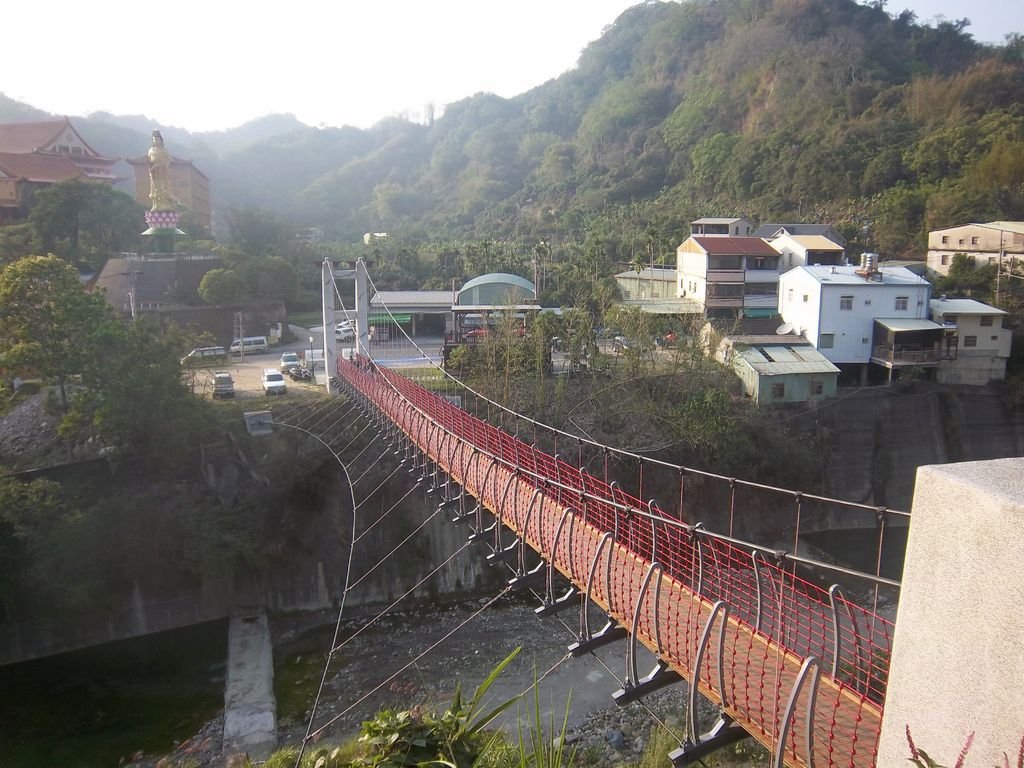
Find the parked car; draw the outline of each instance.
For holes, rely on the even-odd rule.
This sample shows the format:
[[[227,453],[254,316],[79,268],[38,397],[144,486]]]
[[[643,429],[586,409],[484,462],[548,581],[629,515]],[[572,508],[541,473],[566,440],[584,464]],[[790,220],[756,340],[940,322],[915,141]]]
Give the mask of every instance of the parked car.
[[[253,336],[233,340],[229,349],[232,354],[251,353],[265,352],[269,350],[269,343],[266,336]]]
[[[283,375],[278,369],[271,368],[263,370],[262,381],[263,390],[266,395],[272,395],[285,394],[287,391],[287,386]]]
[[[222,371],[218,371],[213,374],[213,389],[212,396],[215,399],[228,398],[233,398],[235,393],[232,376],[229,372]]]
[[[283,372],[289,372],[294,369],[302,367],[302,362],[298,354],[294,352],[286,352],[281,355],[279,368]]]
[[[336,341],[347,341],[354,340],[355,336],[354,328],[349,325],[342,325],[340,322],[335,329],[335,337]]]
[[[215,362],[227,359],[228,354],[226,348],[219,346],[195,348],[182,358],[180,362],[183,366],[192,366]]]
[[[484,338],[490,334],[490,329],[486,327],[478,327],[467,331],[463,334],[466,339],[471,339],[476,340]]]

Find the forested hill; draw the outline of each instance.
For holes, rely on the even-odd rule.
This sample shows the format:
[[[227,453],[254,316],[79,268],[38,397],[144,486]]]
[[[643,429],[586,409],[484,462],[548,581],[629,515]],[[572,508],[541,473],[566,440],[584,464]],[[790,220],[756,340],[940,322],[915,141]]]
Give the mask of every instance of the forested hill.
[[[684,222],[703,214],[746,214],[757,220],[828,220],[852,238],[892,255],[921,249],[926,229],[965,221],[1024,218],[1024,39],[1018,34],[998,48],[975,43],[963,21],[920,26],[910,11],[890,17],[881,1],[865,6],[846,0],[691,0],[681,3],[648,2],[630,9],[582,53],[577,68],[512,100],[482,93],[449,106],[428,126],[390,118],[368,130],[308,128],[275,116],[263,129],[282,124],[289,132],[272,136],[254,129],[243,144],[229,136],[201,137],[191,154],[213,180],[217,207],[265,207],[349,241],[366,231],[402,232],[414,237],[535,240],[578,234],[582,222],[637,217],[661,253],[675,245]],[[108,151],[117,149],[99,138],[113,130],[110,116],[82,128]],[[145,135],[122,123],[118,130]]]

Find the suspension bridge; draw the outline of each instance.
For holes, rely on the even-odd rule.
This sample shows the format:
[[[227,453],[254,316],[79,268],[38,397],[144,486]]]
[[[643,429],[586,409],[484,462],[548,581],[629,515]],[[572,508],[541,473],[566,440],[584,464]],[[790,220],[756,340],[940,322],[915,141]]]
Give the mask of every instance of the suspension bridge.
[[[675,765],[687,765],[726,744],[751,735],[772,752],[774,766],[875,766],[893,635],[893,621],[880,614],[879,595],[900,585],[880,575],[881,539],[891,521],[905,522],[906,513],[767,486],[650,459],[546,427],[516,413],[504,413],[512,423],[530,425],[531,443],[460,406],[464,397],[448,391],[454,379],[441,371],[445,387],[424,386],[422,371],[406,359],[420,355],[426,369],[434,365],[412,338],[371,341],[367,326],[369,275],[357,264],[356,277],[356,346],[349,355],[336,356],[332,338],[325,338],[325,355],[336,362],[337,381],[411,468],[422,477],[457,522],[468,524],[469,539],[489,546],[488,560],[511,567],[510,589],[534,588],[542,597],[538,615],[578,609],[581,631],[569,651],[578,656],[615,642],[625,643],[626,679],[614,698],[622,705],[681,679],[689,683],[687,738],[671,756]],[[800,521],[820,512],[835,515],[851,509],[874,516],[879,530],[879,564],[872,574],[813,560],[800,552]],[[737,491],[763,492],[792,506],[793,548],[788,552],[736,536]],[[728,501],[728,531],[712,531],[702,523],[699,487],[718,483]],[[671,506],[643,500],[644,471],[671,474],[677,490]],[[716,704],[722,716],[709,731],[700,734],[695,714],[698,693]],[[334,269],[325,265],[325,328],[333,328],[337,293]],[[608,455],[627,456],[639,476],[622,482],[608,476]],[[637,649],[642,644],[658,658],[655,668],[642,674],[637,667]],[[849,598],[843,585],[860,582],[860,601]],[[587,605],[599,608],[606,618],[594,623]],[[596,455],[604,471],[590,472]],[[402,359],[402,366],[388,367],[388,359]],[[502,405],[476,396],[497,411]]]

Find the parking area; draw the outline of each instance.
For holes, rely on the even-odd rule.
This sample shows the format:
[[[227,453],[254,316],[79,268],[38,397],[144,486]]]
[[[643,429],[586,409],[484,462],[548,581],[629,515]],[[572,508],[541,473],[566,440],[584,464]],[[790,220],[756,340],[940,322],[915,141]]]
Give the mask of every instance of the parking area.
[[[279,368],[282,349],[276,348],[270,352],[257,354],[247,354],[244,362],[234,355],[228,362],[212,366],[192,369],[193,391],[198,395],[205,397],[212,397],[214,371],[226,371],[230,373],[234,383],[235,399],[263,398],[262,377],[263,370],[267,368]],[[315,391],[316,385],[312,382],[294,381],[285,374],[288,391],[284,398],[297,391]]]

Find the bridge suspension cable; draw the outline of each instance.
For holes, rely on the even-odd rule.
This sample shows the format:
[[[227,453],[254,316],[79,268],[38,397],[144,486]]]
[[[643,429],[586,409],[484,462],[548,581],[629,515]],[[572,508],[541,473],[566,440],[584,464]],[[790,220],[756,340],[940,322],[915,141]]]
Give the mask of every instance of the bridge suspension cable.
[[[792,496],[800,495],[806,500],[835,503],[876,513],[882,510],[887,514],[909,517],[909,512],[824,496],[736,478],[643,455],[608,445],[570,433],[522,414],[480,393],[435,362],[415,341],[397,321],[393,313],[383,300],[379,299],[378,304],[390,318],[412,348],[416,349],[424,360],[436,368],[444,377],[475,397],[500,410],[516,420],[576,442],[588,443],[592,447],[637,461],[645,462],[679,472],[717,480],[737,483],[757,489]],[[377,291],[372,279],[368,277],[372,290]]]

